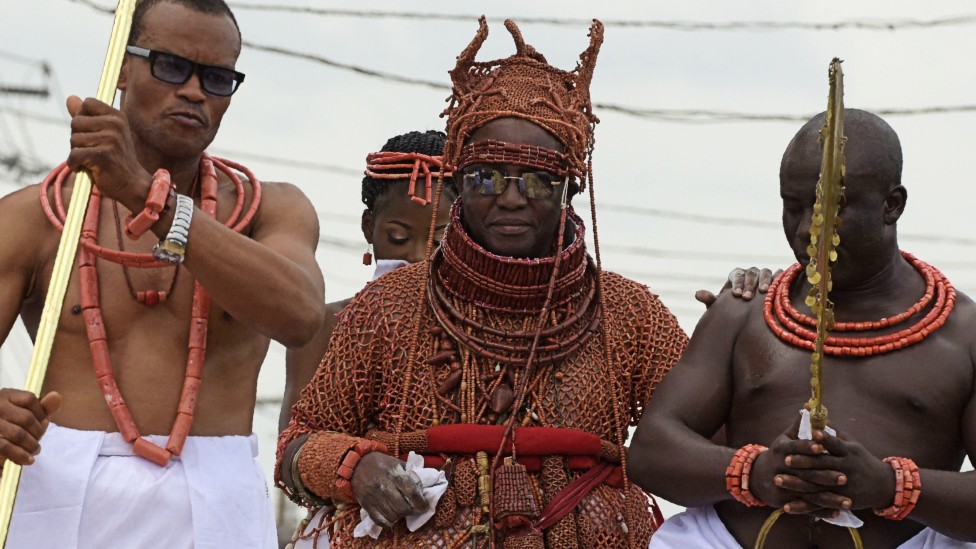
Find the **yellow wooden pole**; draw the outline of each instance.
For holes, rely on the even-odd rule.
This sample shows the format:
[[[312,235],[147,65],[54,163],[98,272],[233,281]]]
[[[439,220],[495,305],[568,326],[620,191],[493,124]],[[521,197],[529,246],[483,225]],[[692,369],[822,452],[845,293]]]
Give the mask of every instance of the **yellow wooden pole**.
[[[80,172],[76,176],[68,209],[37,334],[24,388],[40,397],[57,328],[79,241],[81,229],[91,189],[91,180],[88,172]],[[116,11],[114,24],[100,80],[96,98],[110,105],[114,103],[116,88],[130,30],[136,0],[119,0]],[[8,459],[4,464],[0,488],[0,546],[5,547],[22,468]]]

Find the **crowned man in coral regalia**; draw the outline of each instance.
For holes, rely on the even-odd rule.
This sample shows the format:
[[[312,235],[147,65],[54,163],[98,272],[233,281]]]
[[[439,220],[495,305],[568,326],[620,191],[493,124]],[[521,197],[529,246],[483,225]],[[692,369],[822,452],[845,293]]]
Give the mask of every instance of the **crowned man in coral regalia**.
[[[477,63],[475,56],[489,33],[484,19],[474,40],[458,57],[447,121],[445,160],[452,167],[459,194],[446,235],[431,259],[391,272],[368,285],[343,312],[322,365],[294,409],[293,421],[280,439],[277,479],[290,496],[315,512],[301,534],[302,543],[348,547],[645,547],[658,521],[647,494],[627,479],[625,441],[657,384],[680,355],[688,339],[668,309],[643,285],[603,270],[585,249],[583,220],[571,208],[572,197],[593,187],[592,159],[595,119],[588,89],[604,33],[599,21],[590,28],[590,43],[571,72],[553,68],[523,37],[513,22],[505,22],[516,43],[516,54],[501,60]]]

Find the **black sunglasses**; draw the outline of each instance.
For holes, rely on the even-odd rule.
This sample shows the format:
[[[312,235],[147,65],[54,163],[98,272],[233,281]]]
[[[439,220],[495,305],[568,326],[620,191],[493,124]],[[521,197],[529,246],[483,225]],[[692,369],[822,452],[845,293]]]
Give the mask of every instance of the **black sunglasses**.
[[[198,74],[203,90],[213,95],[220,96],[229,96],[233,94],[244,80],[245,74],[227,68],[201,64],[173,54],[130,45],[125,48],[128,53],[148,59],[151,67],[151,73],[156,79],[170,84],[181,85],[187,82],[194,73]]]

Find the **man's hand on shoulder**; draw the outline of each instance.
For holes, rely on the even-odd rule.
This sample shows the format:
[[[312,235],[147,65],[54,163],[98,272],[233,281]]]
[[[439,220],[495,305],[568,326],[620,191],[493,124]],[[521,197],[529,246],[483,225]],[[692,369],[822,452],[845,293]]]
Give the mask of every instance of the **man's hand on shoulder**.
[[[390,527],[402,518],[425,511],[430,507],[424,498],[419,482],[406,473],[404,462],[394,457],[378,452],[371,452],[362,457],[353,473],[351,481],[353,493],[360,504],[376,523],[384,527]]]
[[[717,294],[705,289],[698,290],[695,295],[696,300],[702,303],[708,308],[715,302],[720,295],[730,290],[733,296],[749,301],[758,293],[766,293],[773,279],[783,271],[778,269],[774,274],[770,269],[753,267],[747,269],[735,268],[730,271],[726,282]]]
[[[9,459],[20,465],[32,465],[35,457],[41,450],[39,441],[49,425],[49,417],[58,411],[61,405],[61,395],[53,391],[40,400],[31,392],[7,388],[0,390],[0,462]]]

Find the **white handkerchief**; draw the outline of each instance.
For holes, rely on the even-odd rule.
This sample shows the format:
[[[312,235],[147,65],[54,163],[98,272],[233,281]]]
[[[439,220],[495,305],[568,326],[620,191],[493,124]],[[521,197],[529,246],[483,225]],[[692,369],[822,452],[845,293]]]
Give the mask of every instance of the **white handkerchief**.
[[[828,518],[822,519],[827,522],[838,526],[858,528],[863,525],[863,521],[856,516],[849,510],[841,510],[839,515],[834,518]],[[810,413],[807,409],[800,410],[801,418],[801,422],[798,432],[798,438],[802,440],[812,440],[812,429]],[[828,426],[823,430],[828,434],[835,437],[837,432]]]
[[[407,516],[405,520],[408,530],[412,532],[420,528],[434,515],[438,501],[448,488],[448,482],[443,471],[436,469],[423,467],[423,457],[410,451],[406,464],[406,474],[419,480],[423,495],[428,504],[428,510],[422,513]],[[372,539],[377,539],[382,531],[382,527],[374,522],[365,510],[360,509],[361,521],[354,530],[353,536],[357,538],[369,535]]]

